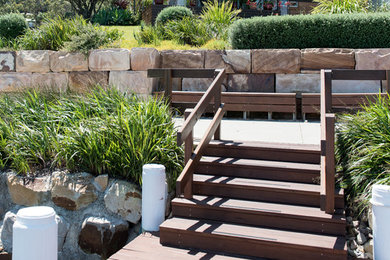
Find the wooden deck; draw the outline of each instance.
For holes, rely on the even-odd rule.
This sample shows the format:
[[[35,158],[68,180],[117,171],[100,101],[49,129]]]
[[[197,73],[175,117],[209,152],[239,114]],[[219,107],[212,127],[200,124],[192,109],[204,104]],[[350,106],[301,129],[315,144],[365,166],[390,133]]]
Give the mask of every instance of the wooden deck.
[[[241,256],[228,255],[224,255],[213,253],[208,251],[200,250],[193,250],[173,248],[173,247],[162,246],[159,241],[160,239],[158,233],[145,233],[140,235],[119,251],[115,254],[110,257],[109,260],[148,260],[167,259],[172,260],[195,259],[200,259],[204,260],[208,259],[219,260],[255,259]]]

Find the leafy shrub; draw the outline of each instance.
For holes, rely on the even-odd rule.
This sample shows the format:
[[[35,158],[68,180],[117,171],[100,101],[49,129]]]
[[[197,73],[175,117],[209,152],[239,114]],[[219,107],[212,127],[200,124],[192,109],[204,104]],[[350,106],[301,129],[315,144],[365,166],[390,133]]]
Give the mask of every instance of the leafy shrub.
[[[350,13],[357,13],[361,12],[366,13],[369,9],[369,5],[367,0],[316,0],[318,1],[314,1],[319,3],[314,9],[313,7],[312,13],[317,14],[317,13],[324,14],[330,14],[343,13],[341,14]]]
[[[315,15],[279,16],[258,17],[239,20],[233,23],[229,31],[229,41],[233,49],[252,49],[275,48],[297,48],[301,49],[306,48],[334,47],[343,48],[386,48],[390,47],[390,13],[371,13],[369,14],[345,14],[323,15],[319,14]]]
[[[235,10],[231,7],[233,6],[232,2],[228,1],[220,3],[216,0],[210,0],[205,3],[202,13],[200,17],[207,25],[209,29],[212,33],[214,38],[219,39],[227,40],[228,35],[227,34],[229,26],[237,19],[237,15],[239,14],[241,10]]]
[[[165,26],[165,31],[169,38],[181,44],[188,44],[194,46],[199,46],[203,45],[212,38],[209,32],[207,25],[200,20],[192,17],[185,17],[180,20],[173,20],[168,22]]]
[[[21,173],[37,170],[48,167],[65,167],[72,171],[87,171],[96,175],[106,173],[113,176],[141,183],[142,179],[142,165],[149,163],[162,163],[167,169],[168,179],[172,185],[182,168],[183,152],[182,148],[176,145],[176,133],[169,106],[160,100],[152,99],[143,101],[134,96],[124,95],[113,89],[105,90],[99,88],[84,96],[68,94],[57,95],[32,92],[0,96],[0,166],[14,169]]]
[[[370,199],[372,185],[378,183],[390,185],[390,125],[389,121],[390,117],[390,106],[389,97],[379,97],[376,102],[364,107],[364,110],[354,115],[347,114],[340,117],[336,130],[337,139],[336,146],[336,155],[338,159],[338,164],[343,168],[342,183],[346,190],[351,205],[367,207],[369,204],[368,200]]]
[[[146,26],[145,24],[141,23],[141,27],[139,31],[134,33],[134,37],[140,45],[143,44],[152,44],[159,45],[160,41],[163,37],[161,33],[163,31],[156,28],[158,27],[150,26]]]
[[[93,18],[93,22],[102,25],[134,25],[138,23],[138,20],[130,10],[114,7],[107,9],[102,9],[97,13],[95,14]]]
[[[192,12],[189,8],[181,6],[174,6],[166,8],[165,8],[160,12],[156,18],[156,24],[161,26],[165,25],[168,21],[175,21],[183,19],[185,17],[193,17],[193,13]]]
[[[229,49],[229,45],[227,41],[221,40],[217,40],[213,39],[209,41],[204,45],[201,47],[208,50],[224,50]]]
[[[2,38],[9,39],[13,39],[21,35],[26,31],[27,27],[26,21],[24,17],[22,15],[18,14],[14,14],[10,13],[12,14],[1,15],[0,18],[0,37]]]

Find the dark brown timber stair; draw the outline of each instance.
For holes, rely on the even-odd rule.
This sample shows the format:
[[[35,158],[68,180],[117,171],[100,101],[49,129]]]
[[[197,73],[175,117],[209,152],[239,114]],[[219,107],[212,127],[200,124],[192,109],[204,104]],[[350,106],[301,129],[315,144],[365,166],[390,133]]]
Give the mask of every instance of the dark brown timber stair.
[[[172,201],[172,218],[164,222],[160,227],[160,243],[167,246],[202,249],[225,253],[238,254],[243,256],[276,259],[347,259],[347,253],[344,235],[345,231],[344,201],[343,190],[335,190],[335,214],[328,214],[320,210],[320,147],[313,145],[292,145],[271,143],[212,141],[203,152],[203,156],[194,171],[192,186],[193,197],[189,199],[178,197]]]

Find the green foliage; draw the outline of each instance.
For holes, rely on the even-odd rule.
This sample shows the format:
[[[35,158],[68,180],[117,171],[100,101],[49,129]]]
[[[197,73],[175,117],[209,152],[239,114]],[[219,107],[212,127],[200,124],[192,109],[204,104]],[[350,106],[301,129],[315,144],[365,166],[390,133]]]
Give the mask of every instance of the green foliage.
[[[232,8],[233,4],[229,1],[219,3],[218,0],[210,0],[205,3],[204,8],[200,17],[203,21],[208,27],[208,28],[212,33],[214,38],[219,39],[227,40],[228,34],[227,34],[229,26],[237,19],[237,15],[239,14],[241,10],[236,10]]]
[[[288,16],[280,16],[258,17],[248,19],[244,19],[234,22],[229,31],[229,41],[233,49],[253,49],[276,48],[335,48],[386,48],[390,47],[390,13],[370,13],[364,14],[304,15]]]
[[[337,14],[354,13],[358,13],[362,12],[364,13],[368,12],[369,8],[369,5],[367,0],[317,0],[313,1],[319,3],[312,11],[313,14]]]
[[[156,18],[156,24],[161,26],[165,25],[168,21],[174,21],[183,19],[185,17],[193,17],[193,13],[192,12],[189,8],[181,6],[174,6],[166,8],[165,8],[160,12]]]
[[[390,107],[389,96],[385,98],[379,96],[376,102],[364,107],[363,111],[359,112],[355,115],[346,114],[341,116],[336,129],[337,140],[336,145],[336,156],[339,164],[343,170],[342,183],[345,189],[352,207],[358,207],[362,210],[368,206],[371,193],[371,189],[373,184],[377,183],[390,185]]]
[[[124,9],[113,7],[105,9],[102,9],[94,15],[93,20],[94,23],[97,23],[101,25],[134,25],[138,24],[138,19],[134,15],[129,9]]]
[[[134,96],[124,95],[113,89],[105,90],[98,88],[85,96],[69,94],[56,95],[31,92],[0,96],[0,166],[15,169],[20,173],[24,173],[49,167],[65,167],[72,171],[86,171],[96,175],[107,173],[111,176],[142,183],[142,165],[149,163],[160,163],[166,166],[169,183],[173,184],[182,168],[183,154],[182,148],[176,145],[176,133],[169,106],[160,100],[152,99],[143,101]]]
[[[162,34],[161,30],[157,29],[157,27],[153,26],[148,26],[144,25],[141,21],[141,26],[140,31],[134,33],[134,38],[137,40],[138,44],[152,44],[159,45],[163,37]]]
[[[209,32],[208,28],[206,24],[200,20],[192,17],[185,17],[180,20],[172,20],[165,24],[165,32],[168,36],[168,38],[173,40],[181,44],[188,44],[194,46],[199,46],[203,45],[212,38],[211,34]]]
[[[18,14],[8,14],[4,15],[0,15],[0,37],[2,38],[9,39],[13,39],[21,35],[26,31],[27,27],[26,21],[24,17],[22,15]]]

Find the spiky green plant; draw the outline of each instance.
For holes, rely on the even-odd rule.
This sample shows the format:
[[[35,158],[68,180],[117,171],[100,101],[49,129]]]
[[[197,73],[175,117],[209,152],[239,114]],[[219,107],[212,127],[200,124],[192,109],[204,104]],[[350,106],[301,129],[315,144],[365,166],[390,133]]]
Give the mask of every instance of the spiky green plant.
[[[335,14],[356,13],[365,13],[369,11],[369,4],[367,0],[316,0],[313,2],[317,2],[319,3],[312,11],[313,14]]]

